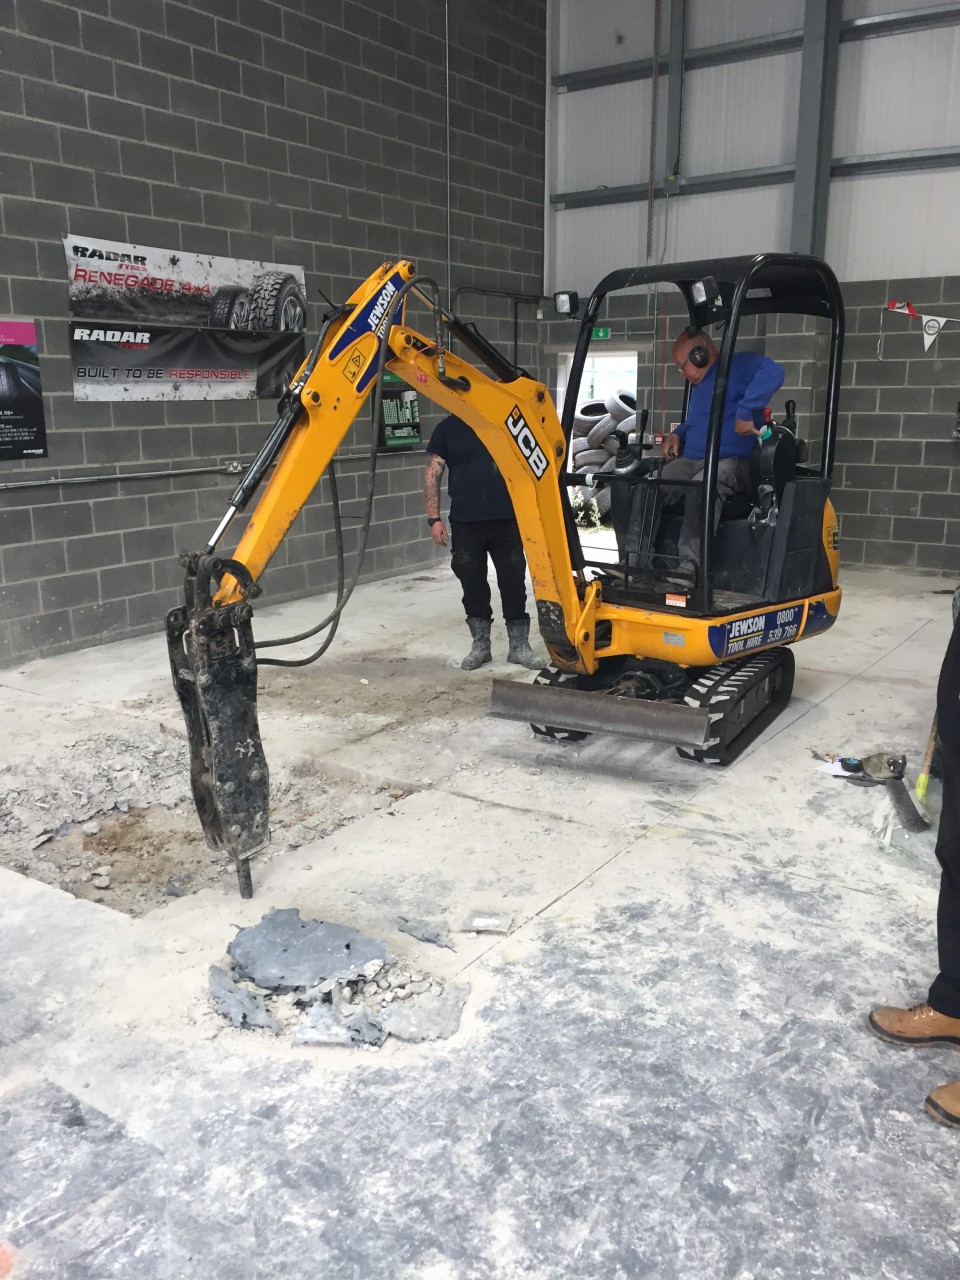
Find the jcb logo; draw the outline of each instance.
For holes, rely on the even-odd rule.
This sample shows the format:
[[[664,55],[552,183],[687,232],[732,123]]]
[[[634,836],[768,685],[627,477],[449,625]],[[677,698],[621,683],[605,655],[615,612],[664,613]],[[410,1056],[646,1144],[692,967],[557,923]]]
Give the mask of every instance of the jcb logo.
[[[521,452],[526,459],[532,471],[536,478],[541,478],[547,469],[548,461],[521,413],[519,406],[514,406],[504,423],[515,439]]]

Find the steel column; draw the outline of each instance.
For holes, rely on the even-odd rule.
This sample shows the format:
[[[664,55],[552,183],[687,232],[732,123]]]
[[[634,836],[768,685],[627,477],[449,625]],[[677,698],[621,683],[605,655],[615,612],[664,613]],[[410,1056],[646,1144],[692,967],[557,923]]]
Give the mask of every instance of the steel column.
[[[672,0],[670,20],[669,68],[665,158],[663,185],[664,193],[674,195],[678,189],[680,172],[683,76],[686,18],[686,0]]]
[[[791,250],[823,257],[825,246],[835,108],[841,6],[831,0],[806,0],[798,122],[791,243]]]

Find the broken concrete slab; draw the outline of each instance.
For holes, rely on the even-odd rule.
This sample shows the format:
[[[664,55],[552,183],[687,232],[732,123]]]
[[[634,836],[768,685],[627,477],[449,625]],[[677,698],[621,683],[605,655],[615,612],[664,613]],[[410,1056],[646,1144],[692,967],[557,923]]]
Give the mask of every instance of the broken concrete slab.
[[[462,1008],[470,991],[467,985],[450,984],[438,991],[429,991],[413,996],[402,1003],[386,1004],[375,1014],[384,1031],[400,1040],[418,1042],[449,1038],[458,1030]]]
[[[462,927],[463,932],[500,934],[505,935],[510,933],[513,923],[512,914],[491,909],[478,909],[469,912]]]
[[[419,919],[412,919],[400,916],[398,920],[398,927],[400,931],[419,940],[452,950],[456,949],[450,939],[449,927],[444,922],[434,923]]]
[[[262,996],[238,985],[229,972],[219,966],[209,966],[209,987],[214,1006],[218,1012],[237,1027],[261,1027],[279,1036],[283,1029],[280,1023],[267,1012]]]
[[[376,939],[366,937],[354,928],[320,920],[302,920],[297,908],[282,908],[268,912],[256,926],[241,929],[227,948],[227,952],[236,963],[241,976],[266,989],[278,991],[302,987],[308,990],[336,982],[374,977],[392,957],[385,944]]]
[[[365,1006],[347,1006],[342,1011],[329,1003],[319,1001],[311,1005],[307,1015],[293,1032],[292,1039],[295,1044],[345,1045],[352,1046],[363,1044],[378,1046],[386,1039],[387,1033],[373,1018]]]

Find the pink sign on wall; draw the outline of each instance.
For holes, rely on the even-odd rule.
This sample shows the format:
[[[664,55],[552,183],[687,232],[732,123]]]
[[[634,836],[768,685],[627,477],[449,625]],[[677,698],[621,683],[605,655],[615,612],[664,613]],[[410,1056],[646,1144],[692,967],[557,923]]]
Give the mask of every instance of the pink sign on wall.
[[[46,458],[47,450],[36,328],[35,322],[21,318],[0,318],[0,459]]]

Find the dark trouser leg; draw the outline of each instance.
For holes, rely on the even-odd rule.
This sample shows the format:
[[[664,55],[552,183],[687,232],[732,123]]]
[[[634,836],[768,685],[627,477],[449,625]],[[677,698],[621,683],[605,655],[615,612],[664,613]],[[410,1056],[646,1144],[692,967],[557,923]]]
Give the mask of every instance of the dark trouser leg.
[[[940,971],[931,987],[928,999],[934,1009],[948,1017],[960,1017],[960,626],[955,625],[940,674],[937,704],[939,730],[942,746],[943,793],[936,852],[941,868],[941,881],[937,917],[938,950]]]
[[[451,522],[452,553],[451,566],[463,589],[463,604],[466,616],[472,618],[492,619],[491,597],[487,576],[487,549],[486,522]]]
[[[701,491],[694,489],[687,489],[683,524],[679,539],[679,559],[699,564],[702,524],[702,508]],[[737,457],[719,459],[717,475],[717,501],[714,514],[714,531],[719,521],[722,500],[741,490],[749,489],[751,483],[749,459]],[[683,478],[700,480],[704,464],[701,460],[696,469]]]
[[[654,474],[635,485],[633,493],[630,520],[624,547],[628,565],[632,567],[649,567],[655,551],[661,511],[681,502],[689,491],[682,487],[669,484],[670,477],[682,480],[688,479],[702,463],[680,458],[666,462],[658,476]]]
[[[487,547],[494,565],[501,598],[504,620],[508,622],[526,618],[526,590],[525,583],[526,565],[521,536],[516,520],[485,521],[487,532]]]

